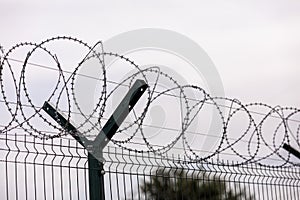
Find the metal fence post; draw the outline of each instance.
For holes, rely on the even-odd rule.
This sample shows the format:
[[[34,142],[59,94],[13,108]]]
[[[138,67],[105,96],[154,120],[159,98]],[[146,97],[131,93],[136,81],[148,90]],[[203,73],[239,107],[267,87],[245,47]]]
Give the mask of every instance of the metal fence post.
[[[90,199],[93,200],[105,199],[104,182],[104,174],[103,163],[96,159],[92,154],[88,153],[88,163],[89,181]]]
[[[76,139],[85,149],[89,148],[88,158],[89,186],[90,200],[105,200],[104,179],[104,172],[103,163],[97,159],[102,158],[103,149],[107,144],[116,132],[129,113],[133,108],[142,95],[145,91],[148,86],[143,80],[136,80],[114,112],[108,120],[100,132],[96,137],[94,141],[89,140],[83,135],[60,113],[53,106],[46,101],[43,106],[43,110],[48,114],[58,123],[66,130],[70,133],[72,137]]]

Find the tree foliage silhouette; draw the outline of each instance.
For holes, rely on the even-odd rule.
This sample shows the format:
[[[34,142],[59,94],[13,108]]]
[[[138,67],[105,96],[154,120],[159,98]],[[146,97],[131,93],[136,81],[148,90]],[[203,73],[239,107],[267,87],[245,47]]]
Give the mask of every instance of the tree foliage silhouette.
[[[232,184],[231,188],[227,182],[218,177],[214,177],[212,178],[208,176],[203,172],[197,175],[189,174],[183,170],[168,170],[158,169],[155,173],[155,175],[151,176],[149,181],[145,182],[141,187],[142,191],[148,199],[155,200],[171,200],[175,199],[188,200],[204,199],[215,200],[252,200],[253,198],[247,194],[245,189],[237,186],[236,184]]]

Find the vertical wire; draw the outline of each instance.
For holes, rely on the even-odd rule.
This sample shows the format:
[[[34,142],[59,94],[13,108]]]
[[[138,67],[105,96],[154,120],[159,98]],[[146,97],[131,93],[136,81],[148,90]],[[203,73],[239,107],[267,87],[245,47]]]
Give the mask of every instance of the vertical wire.
[[[117,193],[117,196],[119,200],[120,198],[120,190],[119,183],[119,179],[118,176],[119,178],[118,167],[120,163],[120,159],[119,161],[118,156],[116,156],[117,161],[117,165],[115,170],[116,178]],[[115,147],[115,155],[117,155],[117,150]]]
[[[52,190],[52,199],[54,200],[55,198],[55,185],[54,170],[54,162],[56,155],[55,151],[54,150],[54,144],[52,139],[51,141],[51,149],[53,153],[52,159],[51,162],[51,174]]]
[[[36,168],[37,164],[36,161],[37,158],[39,153],[36,147],[36,138],[34,137],[33,141],[33,145],[36,155],[33,162],[34,168],[34,182],[33,180],[34,188],[34,194],[35,200],[37,200],[37,188],[36,184],[37,180]]]
[[[77,156],[76,169],[75,167],[76,173],[76,178],[77,194],[77,199],[79,200],[80,198],[80,191],[79,176],[79,172],[80,168],[79,167],[79,163],[81,159],[81,156],[78,151],[79,150],[78,143],[77,141],[75,144],[75,148]]]
[[[7,200],[9,200],[9,180],[8,165],[8,157],[10,153],[10,148],[8,144],[7,131],[5,134],[5,142],[7,149],[7,153],[5,159],[5,165],[6,179],[5,178],[6,182],[6,192]]]
[[[123,172],[122,170],[123,178],[123,186],[124,192],[123,190],[125,200],[127,199],[126,190],[126,180],[125,169],[127,165],[126,159],[124,159],[124,149],[121,150],[121,155],[123,160],[125,164],[123,166],[123,170],[122,168]]]
[[[47,192],[46,186],[45,167],[46,166],[45,161],[47,157],[47,151],[45,149],[45,141],[44,139],[42,144],[43,148],[43,149],[45,153],[45,155],[42,163],[43,175],[42,180],[43,178],[43,182],[44,198],[46,200],[47,198],[47,194],[46,190]]]
[[[107,148],[108,149],[107,152],[108,150],[107,156],[108,154],[109,164],[110,162],[109,166],[107,166],[108,177],[109,183],[110,198],[111,200],[113,199],[112,184],[112,171],[111,169],[113,164],[113,160],[111,156],[112,152],[113,153],[109,145]]]
[[[66,140],[68,141],[68,153],[71,158],[69,158],[68,167],[68,176],[69,182],[68,186],[69,184],[68,190],[69,188],[69,199],[72,200],[72,182],[71,167],[71,162],[73,158],[73,156],[70,150],[71,146],[70,142],[72,141],[70,139]]]
[[[84,172],[84,186],[85,186],[84,188],[86,200],[87,200],[89,199],[89,195],[88,188],[89,190],[88,185],[88,177],[87,172],[88,174],[88,169],[87,164],[88,166],[88,161],[87,157],[88,157],[87,151],[85,148],[83,151],[85,156],[85,160],[83,172]]]
[[[15,194],[16,200],[20,199],[19,198],[18,183],[18,160],[17,160],[20,150],[17,143],[17,133],[15,133],[15,146],[17,150],[17,155],[15,155]]]
[[[60,162],[60,176],[61,180],[60,178],[61,182],[60,181],[61,185],[60,183],[61,193],[61,199],[63,200],[64,198],[64,191],[63,184],[64,180],[63,171],[62,172],[63,168],[63,161],[65,157],[64,153],[62,149],[62,144],[63,146],[62,140],[60,137],[60,149],[62,156],[62,158]]]
[[[26,154],[24,162],[25,172],[24,177],[25,175],[25,199],[28,200],[28,180],[27,176],[28,178],[27,165],[27,159],[29,155],[29,150],[27,146],[27,135],[24,135],[24,145],[26,150]]]
[[[133,167],[133,161],[131,159],[131,154],[130,153],[131,151],[128,152],[128,153],[130,164],[130,168],[128,169],[129,171],[130,181],[131,195],[131,199],[134,199],[133,194],[134,196],[133,191],[134,193],[133,186],[133,180],[132,176],[134,176],[132,169]]]
[[[140,163],[137,155],[137,151],[136,150],[134,156],[137,162],[137,168],[136,173],[137,171],[136,175],[137,187],[137,194],[138,192],[137,197],[138,195],[138,200],[142,199],[141,198],[140,193],[140,186],[139,177],[139,173],[141,165],[141,163]]]

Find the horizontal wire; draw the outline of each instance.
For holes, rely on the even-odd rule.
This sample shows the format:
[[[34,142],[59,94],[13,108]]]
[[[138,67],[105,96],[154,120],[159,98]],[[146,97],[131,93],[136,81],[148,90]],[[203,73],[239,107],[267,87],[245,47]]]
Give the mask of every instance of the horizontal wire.
[[[66,136],[61,136],[62,139],[68,140],[75,141],[74,138],[71,137],[71,135],[64,135]],[[193,149],[193,151],[200,152],[213,153],[215,153],[211,151],[207,151],[199,149]],[[140,143],[136,141],[134,142],[131,141],[127,143],[130,144],[139,145],[143,145],[145,143]],[[249,144],[258,144],[254,142],[250,142],[246,140],[240,140],[241,142]],[[49,131],[43,130],[41,132],[56,134],[56,132]],[[171,148],[180,150],[184,150],[184,148],[176,147],[175,146]],[[6,133],[6,135],[11,136],[15,136],[15,133]],[[163,147],[162,145],[156,144],[152,144],[152,146],[159,147]],[[221,137],[219,137],[211,135],[206,135],[204,136],[211,137],[218,137],[216,138],[221,139]],[[235,141],[236,140],[232,138],[228,138],[228,140],[233,141]],[[265,147],[269,147],[263,143],[259,145],[263,145]],[[21,128],[16,128],[16,130],[24,130]],[[4,125],[0,125],[0,127],[5,127]],[[225,152],[221,152],[219,154],[221,155]],[[236,155],[234,154],[230,154],[226,153],[229,155]],[[0,136],[0,141],[3,136],[1,138],[1,133]],[[20,134],[24,134],[25,135],[24,133],[20,133]],[[250,156],[248,155],[243,155],[246,156]],[[256,157],[259,158],[263,158],[261,157]],[[19,135],[17,136],[21,136],[23,135]],[[196,132],[195,134],[197,134]],[[113,147],[112,145],[111,147]]]
[[[56,71],[60,71],[60,70],[55,68],[39,64],[35,63],[28,62],[27,64],[30,65],[43,68],[52,70]],[[96,77],[95,77],[78,73],[76,73],[76,75],[81,76],[88,78],[94,79],[95,80],[102,81],[104,80]],[[130,86],[123,83],[121,83],[121,84],[115,81],[109,80],[105,80],[109,83],[126,87],[128,87]],[[224,105],[216,103],[217,106],[230,109],[237,109],[238,107]],[[185,98],[180,96],[179,96],[172,94],[166,93],[164,93],[160,95],[170,96],[178,98]],[[257,114],[258,115],[265,116],[265,113],[254,111],[249,110],[249,113]],[[8,58],[6,59],[14,61],[16,62],[23,63],[23,61],[16,59],[12,58]],[[194,101],[198,102],[199,100],[193,98],[187,97],[186,98],[188,100]],[[290,119],[289,117],[288,121],[291,121],[295,122],[300,123],[300,120],[294,119]],[[71,74],[74,72],[63,70],[61,71],[67,73],[69,74]],[[206,102],[206,101],[203,103],[211,105],[215,105],[214,103]],[[269,116],[271,117],[281,119],[280,117],[272,115]],[[159,94],[159,92],[155,91],[153,92]]]
[[[143,124],[139,125],[141,126],[165,130],[176,132],[181,132],[182,130],[174,128],[168,127],[157,126],[143,123]],[[212,135],[208,133],[198,132],[186,130],[183,132],[188,133],[195,135],[198,135],[215,138],[220,139],[222,139],[222,136]],[[238,141],[249,144],[258,144],[255,142],[250,142],[247,140],[242,139]],[[71,112],[60,110],[61,112],[65,113],[69,113],[74,114],[81,115],[83,114],[75,112],[69,111]],[[53,134],[57,134],[57,132],[51,131],[41,130],[41,132]],[[227,137],[227,139],[231,141],[235,141],[236,140],[235,138]],[[129,124],[130,124],[133,122],[125,121],[124,122],[124,123]],[[15,129],[23,130],[23,128],[19,127]],[[93,116],[90,118],[98,119],[97,117]],[[108,118],[102,117],[102,119],[107,120],[108,120]],[[31,106],[25,104],[26,107],[30,107],[31,109]],[[0,127],[5,127],[5,125],[1,125],[0,123]],[[40,109],[41,107],[36,106],[36,108]],[[85,135],[88,136],[92,136],[92,137],[96,135]],[[9,103],[15,104],[17,104],[13,102],[11,102]],[[267,147],[268,146],[263,143],[262,144]],[[88,117],[88,115],[83,115],[86,117]],[[2,101],[0,100],[0,102],[4,102]],[[73,125],[77,126],[74,124],[73,124]]]
[[[5,138],[0,136],[0,141],[4,140],[9,143],[13,143],[15,146],[17,143],[21,143],[25,142],[34,145],[34,147],[29,146],[23,147],[24,148],[33,150],[36,145],[48,146],[61,147],[60,149],[66,149],[73,148],[77,149],[81,151],[86,149],[80,146],[75,145],[68,144],[70,145],[64,144],[66,145],[60,145],[59,142],[55,143],[56,142],[45,142],[47,143],[41,142],[37,142],[33,143],[33,141],[25,140],[27,141],[15,139],[17,138],[14,137],[22,137],[28,136],[22,133],[18,133],[17,136],[16,136],[16,132],[15,134],[11,134],[9,135],[15,138],[11,139]],[[201,153],[206,153],[211,154],[215,151],[211,151],[199,149],[192,149],[196,152]],[[27,153],[19,150],[22,149],[17,147],[14,151],[14,149],[10,149],[0,148],[0,150],[4,150],[11,151]],[[236,154],[227,152],[220,152],[217,156],[223,155],[232,156],[236,156]],[[283,162],[282,160],[268,157],[265,161],[278,161]],[[143,145],[143,143],[135,142],[129,142],[129,144],[138,145]],[[172,147],[177,150],[182,150],[184,153],[184,149],[179,147]],[[64,137],[63,140],[67,140],[76,141],[71,138]],[[44,155],[56,156],[57,155],[55,154],[51,154],[48,152]],[[111,146],[111,143],[107,148],[114,148],[117,146]],[[153,146],[158,147],[162,147],[164,146],[155,144]],[[249,155],[245,155],[241,154],[241,155],[246,157],[251,158]],[[61,156],[63,156],[68,155],[64,152]],[[74,155],[69,152],[69,151],[65,150],[71,155]],[[256,156],[259,159],[264,157]],[[29,153],[34,153],[33,151],[29,151]],[[59,157],[60,155],[61,154],[57,154]],[[7,144],[6,144],[8,146],[12,146]],[[76,155],[78,154],[76,151]],[[41,154],[43,153],[39,153],[37,154]]]

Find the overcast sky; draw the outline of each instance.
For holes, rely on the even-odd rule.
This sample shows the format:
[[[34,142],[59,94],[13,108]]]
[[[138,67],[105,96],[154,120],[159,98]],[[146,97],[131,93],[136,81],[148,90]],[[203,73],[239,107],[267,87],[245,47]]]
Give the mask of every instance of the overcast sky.
[[[207,53],[215,64],[223,82],[226,96],[240,99],[244,102],[252,102],[259,101],[274,105],[293,106],[300,107],[299,77],[300,69],[300,1],[294,0],[216,1],[182,1],[170,0],[160,1],[156,0],[152,1],[66,1],[49,1],[45,4],[38,1],[22,1],[0,0],[0,6],[1,10],[0,15],[1,28],[0,35],[0,43],[7,49],[13,44],[23,41],[33,41],[37,42],[50,37],[60,35],[69,35],[77,37],[91,44],[99,40],[105,40],[123,32],[141,28],[160,28],[172,30],[185,35],[199,44]]]
[[[37,42],[55,36],[74,36],[92,45],[99,40],[106,41],[114,36],[127,31],[143,28],[158,28],[172,30],[184,35],[199,44],[212,60],[216,67],[222,80],[226,96],[230,98],[239,98],[243,103],[256,102],[262,102],[274,106],[278,105],[300,107],[300,0],[212,0],[206,1],[200,0],[190,1],[168,0],[134,0],[80,1],[70,0],[66,1],[56,0],[46,1],[32,0],[0,0],[0,44],[7,50],[14,44],[25,41]],[[39,89],[45,85],[38,84]],[[42,78],[37,76],[37,80]],[[245,149],[243,145],[241,149]]]

